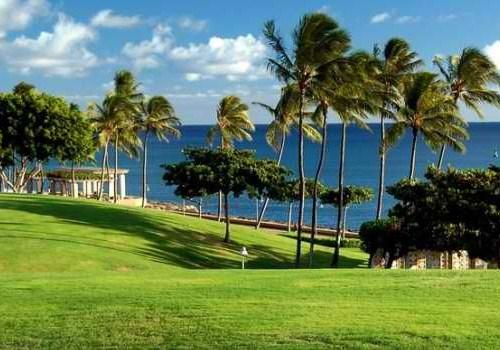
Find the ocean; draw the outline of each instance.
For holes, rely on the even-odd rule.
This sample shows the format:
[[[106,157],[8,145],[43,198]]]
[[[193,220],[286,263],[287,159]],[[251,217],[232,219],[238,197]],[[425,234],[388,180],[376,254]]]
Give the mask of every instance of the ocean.
[[[346,147],[345,180],[346,185],[355,185],[371,187],[374,192],[374,199],[370,202],[350,207],[347,213],[347,228],[356,229],[365,221],[373,219],[375,215],[379,160],[378,156],[379,138],[379,126],[371,123],[370,130],[359,129],[355,126],[349,126],[347,130]],[[188,125],[182,127],[182,138],[166,142],[161,142],[151,139],[149,146],[148,167],[148,196],[149,200],[175,202],[179,203],[183,200],[174,195],[174,188],[166,186],[162,180],[163,173],[162,164],[175,163],[184,160],[182,149],[188,147],[205,147],[205,138],[209,125]],[[500,143],[500,123],[484,123],[470,123],[470,140],[466,142],[467,150],[464,155],[448,150],[443,164],[461,168],[484,168],[499,161],[493,156]],[[404,138],[388,152],[386,167],[386,186],[408,176],[410,157],[410,136],[408,132]],[[335,187],[338,180],[339,149],[341,125],[331,123],[328,127],[328,143],[326,159],[321,178],[322,182]],[[119,155],[119,167],[129,169],[127,177],[127,194],[137,196],[141,194],[141,164],[139,160],[129,158],[124,154]],[[276,154],[267,144],[265,140],[266,125],[257,125],[253,141],[236,143],[238,149],[254,149],[259,158],[276,158]],[[432,152],[426,145],[423,140],[419,138],[417,148],[416,171],[417,177],[422,177],[427,167],[431,164],[437,162],[437,154]],[[255,218],[257,209],[257,202],[242,196],[231,200],[231,215]],[[305,172],[308,177],[313,177],[319,156],[320,144],[305,142]],[[294,171],[297,169],[297,137],[292,133],[286,143],[282,164]],[[287,218],[287,204],[270,201],[265,218],[285,222]],[[320,226],[333,227],[336,221],[336,209],[330,206],[320,206],[318,216]],[[203,210],[214,213],[217,211],[217,198],[214,196],[203,200]],[[395,202],[387,193],[384,198],[384,214]],[[306,202],[305,222],[310,222],[311,202]]]

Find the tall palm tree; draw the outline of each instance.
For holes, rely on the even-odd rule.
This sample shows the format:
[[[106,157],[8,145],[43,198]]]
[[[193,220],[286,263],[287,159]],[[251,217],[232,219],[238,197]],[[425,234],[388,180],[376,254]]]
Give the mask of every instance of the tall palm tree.
[[[168,100],[162,96],[155,96],[145,101],[141,101],[140,108],[142,128],[144,132],[143,139],[142,172],[142,207],[145,207],[147,200],[146,196],[147,178],[147,163],[148,141],[150,135],[152,134],[159,140],[163,140],[168,142],[168,135],[178,138],[182,135],[179,129],[181,124],[179,119],[176,115],[174,109]]]
[[[220,141],[220,148],[223,149],[232,148],[234,145],[234,141],[252,140],[252,133],[255,129],[255,128],[248,114],[248,107],[239,97],[230,95],[223,98],[219,103],[217,109],[216,124],[207,131],[207,141],[209,144],[213,144],[215,137],[219,135]],[[218,210],[218,219],[220,222],[222,215],[222,193],[219,193]]]
[[[97,146],[104,149],[103,150],[101,165],[101,179],[98,194],[98,199],[101,200],[103,195],[104,187],[104,181],[106,164],[109,164],[109,145],[112,141],[115,134],[116,122],[116,115],[120,114],[123,108],[127,105],[126,100],[121,97],[114,95],[110,95],[105,98],[101,104],[94,103],[90,105],[88,111],[92,124],[96,131],[95,137]],[[109,184],[110,177],[108,168],[108,182]],[[110,192],[108,196],[112,196]]]
[[[117,202],[118,184],[118,154],[120,149],[132,157],[138,157],[139,154],[138,149],[141,145],[141,141],[138,132],[141,127],[139,112],[139,106],[143,96],[138,90],[139,85],[130,71],[125,70],[121,70],[115,73],[114,82],[114,95],[118,96],[123,100],[123,105],[120,111],[116,114],[114,119],[115,123],[115,132],[112,139],[114,146],[115,155],[114,172],[114,194],[113,199],[115,204]]]
[[[457,107],[453,99],[447,94],[443,82],[437,79],[437,75],[427,72],[418,72],[405,80],[402,94],[403,100],[397,112],[398,119],[387,132],[386,143],[387,147],[394,144],[404,133],[407,128],[412,132],[411,155],[409,173],[409,179],[413,179],[415,172],[416,151],[418,136],[422,135],[424,139],[431,148],[435,149],[440,145],[445,144],[458,151],[465,151],[463,140],[467,138],[466,124],[459,115]]]
[[[478,104],[484,103],[496,106],[500,106],[500,94],[495,90],[488,88],[492,85],[498,86],[500,83],[500,75],[495,64],[484,54],[476,48],[466,48],[458,55],[451,55],[446,57],[436,56],[432,62],[438,67],[442,77],[446,83],[448,93],[453,99],[454,103],[458,106],[459,101],[463,102],[465,106],[471,109],[480,117],[482,117],[482,113]],[[438,161],[438,169],[442,167],[446,145],[442,144]]]
[[[398,103],[398,90],[402,81],[409,74],[415,71],[422,63],[415,52],[411,50],[410,46],[405,40],[398,38],[388,40],[382,52],[377,46],[374,49],[374,57],[378,66],[378,70],[374,76],[375,80],[381,84],[382,93],[381,96],[382,107],[380,110],[380,144],[379,153],[380,159],[376,219],[380,219],[383,211],[383,203],[385,172],[386,154],[387,150],[385,147],[385,119],[395,120],[395,107]]]
[[[357,52],[334,62],[316,78],[323,81],[312,94],[312,99],[318,102],[318,109],[321,113],[317,121],[322,120],[322,145],[314,182],[312,198],[313,205],[312,212],[312,223],[309,262],[309,267],[313,266],[314,244],[314,239],[317,232],[317,203],[319,195],[318,188],[319,180],[326,151],[327,109],[332,109],[339,117],[342,124],[342,129],[340,149],[339,182],[343,184],[346,130],[348,123],[355,123],[367,129],[367,127],[363,120],[367,118],[367,113],[374,113],[372,97],[373,84],[367,76],[368,68],[372,66],[371,56],[363,52]],[[332,260],[332,267],[337,265],[339,249],[335,249]],[[338,205],[339,209],[337,225],[339,229],[341,224],[343,205]],[[339,230],[336,239],[340,239]],[[340,55],[345,54],[341,51]]]
[[[315,88],[314,79],[321,69],[337,58],[337,52],[349,46],[350,40],[349,35],[338,26],[337,22],[327,15],[321,13],[305,14],[294,30],[292,35],[293,47],[290,52],[286,49],[283,39],[276,29],[274,21],[270,21],[265,24],[263,32],[270,46],[274,53],[274,57],[268,59],[268,69],[281,81],[287,84],[295,84],[299,92],[298,142],[299,200],[299,207],[297,227],[297,242],[295,262],[296,267],[300,267],[303,222],[304,218],[305,186],[304,157],[304,135],[303,130],[306,95]]]
[[[278,166],[281,162],[285,146],[286,139],[292,128],[296,128],[298,124],[298,92],[295,86],[286,86],[282,88],[280,98],[276,106],[272,107],[264,103],[254,102],[253,103],[263,108],[273,116],[273,119],[266,129],[266,141],[277,153],[277,160]],[[303,130],[305,137],[315,142],[321,141],[321,135],[315,127],[307,123],[303,123]],[[265,198],[263,205],[261,207],[255,228],[259,228],[264,217],[267,206],[269,202],[269,198]]]

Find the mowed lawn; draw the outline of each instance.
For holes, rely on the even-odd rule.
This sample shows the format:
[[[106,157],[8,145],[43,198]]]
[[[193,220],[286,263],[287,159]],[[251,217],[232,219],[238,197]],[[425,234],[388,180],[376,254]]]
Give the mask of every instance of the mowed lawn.
[[[0,195],[0,349],[76,349],[89,348],[124,349],[193,348],[360,349],[430,349],[434,348],[487,349],[500,348],[500,273],[493,271],[380,271],[366,269],[366,255],[357,249],[342,249],[342,269],[288,269],[293,263],[295,240],[271,232],[233,225],[233,244],[222,244],[223,224],[157,211],[127,208],[94,202],[44,196]],[[327,267],[331,256],[331,248],[319,246],[316,267]],[[238,252],[244,244],[251,254],[246,271],[239,270],[240,259]]]

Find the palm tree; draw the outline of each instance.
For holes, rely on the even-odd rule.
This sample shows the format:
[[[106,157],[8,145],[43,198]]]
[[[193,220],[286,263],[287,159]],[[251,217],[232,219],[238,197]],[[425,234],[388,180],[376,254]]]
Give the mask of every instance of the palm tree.
[[[471,109],[480,117],[482,117],[482,113],[478,104],[485,103],[500,107],[500,94],[495,90],[489,88],[490,85],[500,85],[500,76],[494,63],[484,54],[479,50],[475,48],[464,48],[460,55],[451,55],[445,58],[438,56],[434,58],[433,62],[438,68],[446,83],[448,93],[453,99],[454,103],[458,106],[459,101],[463,102],[465,106]],[[437,168],[440,169],[443,161],[446,145],[443,144],[440,151]]]
[[[207,143],[212,144],[217,134],[220,138],[220,148],[223,149],[232,148],[234,145],[234,141],[252,140],[252,133],[255,129],[255,128],[248,114],[248,107],[239,97],[230,95],[223,98],[219,103],[217,109],[216,124],[207,131]],[[222,215],[222,193],[219,193],[218,210],[218,219],[220,222]]]
[[[277,153],[277,160],[278,166],[281,162],[285,146],[286,139],[292,128],[297,127],[298,123],[298,98],[297,89],[293,86],[286,86],[282,88],[280,98],[276,106],[272,107],[264,103],[257,102],[253,102],[253,104],[260,106],[269,112],[273,116],[273,120],[267,127],[265,136],[267,142]],[[303,131],[306,138],[318,143],[321,139],[321,135],[315,127],[307,123],[303,123]],[[265,198],[264,202],[259,213],[256,225],[257,230],[260,226],[262,221],[270,198]]]
[[[305,14],[295,29],[292,36],[293,48],[290,52],[286,49],[282,38],[275,28],[274,21],[270,21],[265,24],[263,33],[274,53],[274,57],[268,59],[268,69],[283,83],[296,85],[299,92],[298,135],[299,140],[298,145],[299,196],[299,209],[297,227],[297,242],[295,262],[296,267],[300,267],[302,233],[304,214],[305,190],[304,155],[304,135],[303,131],[306,96],[315,88],[314,79],[321,69],[337,58],[337,52],[349,46],[350,39],[348,34],[330,17],[321,13]]]
[[[143,97],[142,93],[137,91],[139,85],[136,81],[132,73],[126,70],[120,70],[115,74],[114,81],[114,95],[121,97],[123,105],[119,112],[115,116],[114,120],[115,124],[115,132],[112,139],[114,146],[115,153],[114,176],[114,203],[117,203],[118,167],[118,154],[119,150],[125,151],[130,157],[139,157],[138,149],[141,145],[141,141],[138,135],[141,125],[139,115],[139,105]]]
[[[114,95],[108,95],[100,105],[95,103],[89,106],[88,112],[90,116],[92,124],[96,131],[95,137],[97,146],[103,148],[103,151],[101,167],[101,179],[98,194],[98,199],[101,201],[104,189],[104,176],[106,164],[109,164],[109,146],[115,134],[116,120],[116,115],[120,114],[124,106],[126,106],[126,100],[121,97]],[[108,170],[108,184],[110,179],[109,172],[109,167]],[[110,192],[108,196],[112,196]]]
[[[383,211],[383,202],[386,154],[385,141],[385,127],[384,123],[386,119],[395,120],[395,107],[398,103],[398,90],[403,79],[409,74],[415,71],[416,68],[422,64],[416,53],[412,51],[408,43],[402,39],[398,38],[388,40],[382,53],[377,46],[374,49],[374,57],[378,66],[378,70],[374,76],[375,80],[381,84],[382,93],[381,97],[382,107],[380,110],[380,146],[379,153],[380,157],[379,178],[376,215],[376,219],[380,219]]]
[[[412,133],[412,141],[409,174],[409,180],[414,179],[417,141],[420,133],[431,148],[436,149],[440,145],[445,144],[458,151],[464,151],[465,147],[462,141],[467,138],[466,124],[459,115],[457,107],[453,99],[447,94],[443,82],[437,79],[437,75],[427,72],[419,72],[406,79],[402,93],[403,101],[397,112],[398,119],[387,132],[386,147],[394,144],[404,133],[406,129],[410,129]]]
[[[142,170],[142,207],[144,208],[147,200],[146,196],[147,178],[147,162],[148,140],[151,133],[159,140],[164,140],[168,142],[168,135],[179,138],[181,134],[179,127],[181,124],[179,119],[175,114],[174,109],[168,100],[162,96],[155,96],[145,101],[141,101],[140,107],[140,111],[142,119],[142,128],[144,131],[143,141]]]

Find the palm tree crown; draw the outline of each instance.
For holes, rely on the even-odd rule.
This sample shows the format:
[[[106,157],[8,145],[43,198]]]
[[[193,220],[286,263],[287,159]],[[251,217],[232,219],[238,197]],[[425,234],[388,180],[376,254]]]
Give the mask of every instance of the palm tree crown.
[[[458,151],[463,151],[465,147],[462,141],[468,136],[465,127],[466,123],[461,119],[456,105],[451,97],[447,95],[443,82],[437,79],[437,75],[426,72],[418,72],[405,80],[402,95],[403,100],[397,111],[397,120],[388,131],[386,141],[387,146],[394,144],[404,133],[406,129],[411,130],[413,138],[410,171],[409,177],[413,179],[415,168],[415,157],[417,137],[420,133],[431,149],[435,149],[442,144],[446,144]]]
[[[220,135],[221,144],[221,148],[228,148],[233,146],[234,141],[252,140],[251,132],[253,132],[255,128],[248,114],[248,106],[242,102],[240,98],[236,96],[225,96],[219,103],[217,109],[217,120],[216,125],[209,129],[207,136],[207,142],[212,144],[216,135]]]

